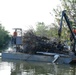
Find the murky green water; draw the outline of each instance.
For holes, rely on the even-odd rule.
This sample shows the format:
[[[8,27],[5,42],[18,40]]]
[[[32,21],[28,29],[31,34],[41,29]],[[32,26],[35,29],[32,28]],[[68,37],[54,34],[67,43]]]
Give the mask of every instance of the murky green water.
[[[11,60],[4,60],[0,58],[0,75],[76,75],[76,65],[64,64],[60,64],[62,65],[48,63],[40,62],[25,61]],[[9,48],[8,49],[9,51]]]
[[[67,64],[59,65],[49,63],[37,62],[23,61],[9,60],[2,60],[0,57],[0,75],[76,75],[76,71],[75,73],[76,69],[76,65],[71,65]]]

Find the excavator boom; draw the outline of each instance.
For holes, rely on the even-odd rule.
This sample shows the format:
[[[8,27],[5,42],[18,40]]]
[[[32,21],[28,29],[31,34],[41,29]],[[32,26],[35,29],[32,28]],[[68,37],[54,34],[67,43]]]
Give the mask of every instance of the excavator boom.
[[[62,24],[63,18],[64,18],[70,31],[74,41],[73,48],[73,50],[72,50],[75,54],[75,47],[76,39],[74,34],[72,30],[72,29],[68,16],[66,14],[66,10],[64,10],[63,12],[62,10],[62,15],[60,23],[60,27],[58,31],[58,34],[60,38],[61,36],[62,28]]]

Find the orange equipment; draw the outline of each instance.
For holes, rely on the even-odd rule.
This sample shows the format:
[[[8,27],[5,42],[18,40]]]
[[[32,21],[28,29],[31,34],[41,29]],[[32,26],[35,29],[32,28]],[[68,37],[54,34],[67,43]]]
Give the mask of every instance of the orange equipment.
[[[72,29],[73,33],[76,34],[76,29]]]

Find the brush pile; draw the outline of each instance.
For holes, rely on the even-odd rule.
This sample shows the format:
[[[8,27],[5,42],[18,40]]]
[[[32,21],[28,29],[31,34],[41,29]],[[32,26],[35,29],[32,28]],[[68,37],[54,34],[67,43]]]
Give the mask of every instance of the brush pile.
[[[49,41],[51,40],[46,37],[44,37],[38,36],[31,31],[27,31],[29,32],[24,33],[23,40],[23,52],[26,53],[36,54],[38,52],[53,52],[51,53],[58,52],[62,52],[63,48],[64,48],[64,44],[59,43],[61,42],[57,42],[55,41],[51,42]]]

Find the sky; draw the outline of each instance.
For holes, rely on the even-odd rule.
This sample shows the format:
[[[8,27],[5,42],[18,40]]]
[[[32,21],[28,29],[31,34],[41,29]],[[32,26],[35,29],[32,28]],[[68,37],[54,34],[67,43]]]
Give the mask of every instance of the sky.
[[[0,22],[5,28],[7,30],[11,32],[12,30],[12,28],[22,28],[24,30],[29,29],[27,28],[33,27],[33,29],[38,22],[43,22],[48,25],[52,23],[53,21],[54,23],[54,19],[50,13],[51,11],[52,13],[52,9],[56,7],[58,4],[59,6],[60,1],[58,0],[0,0]]]

